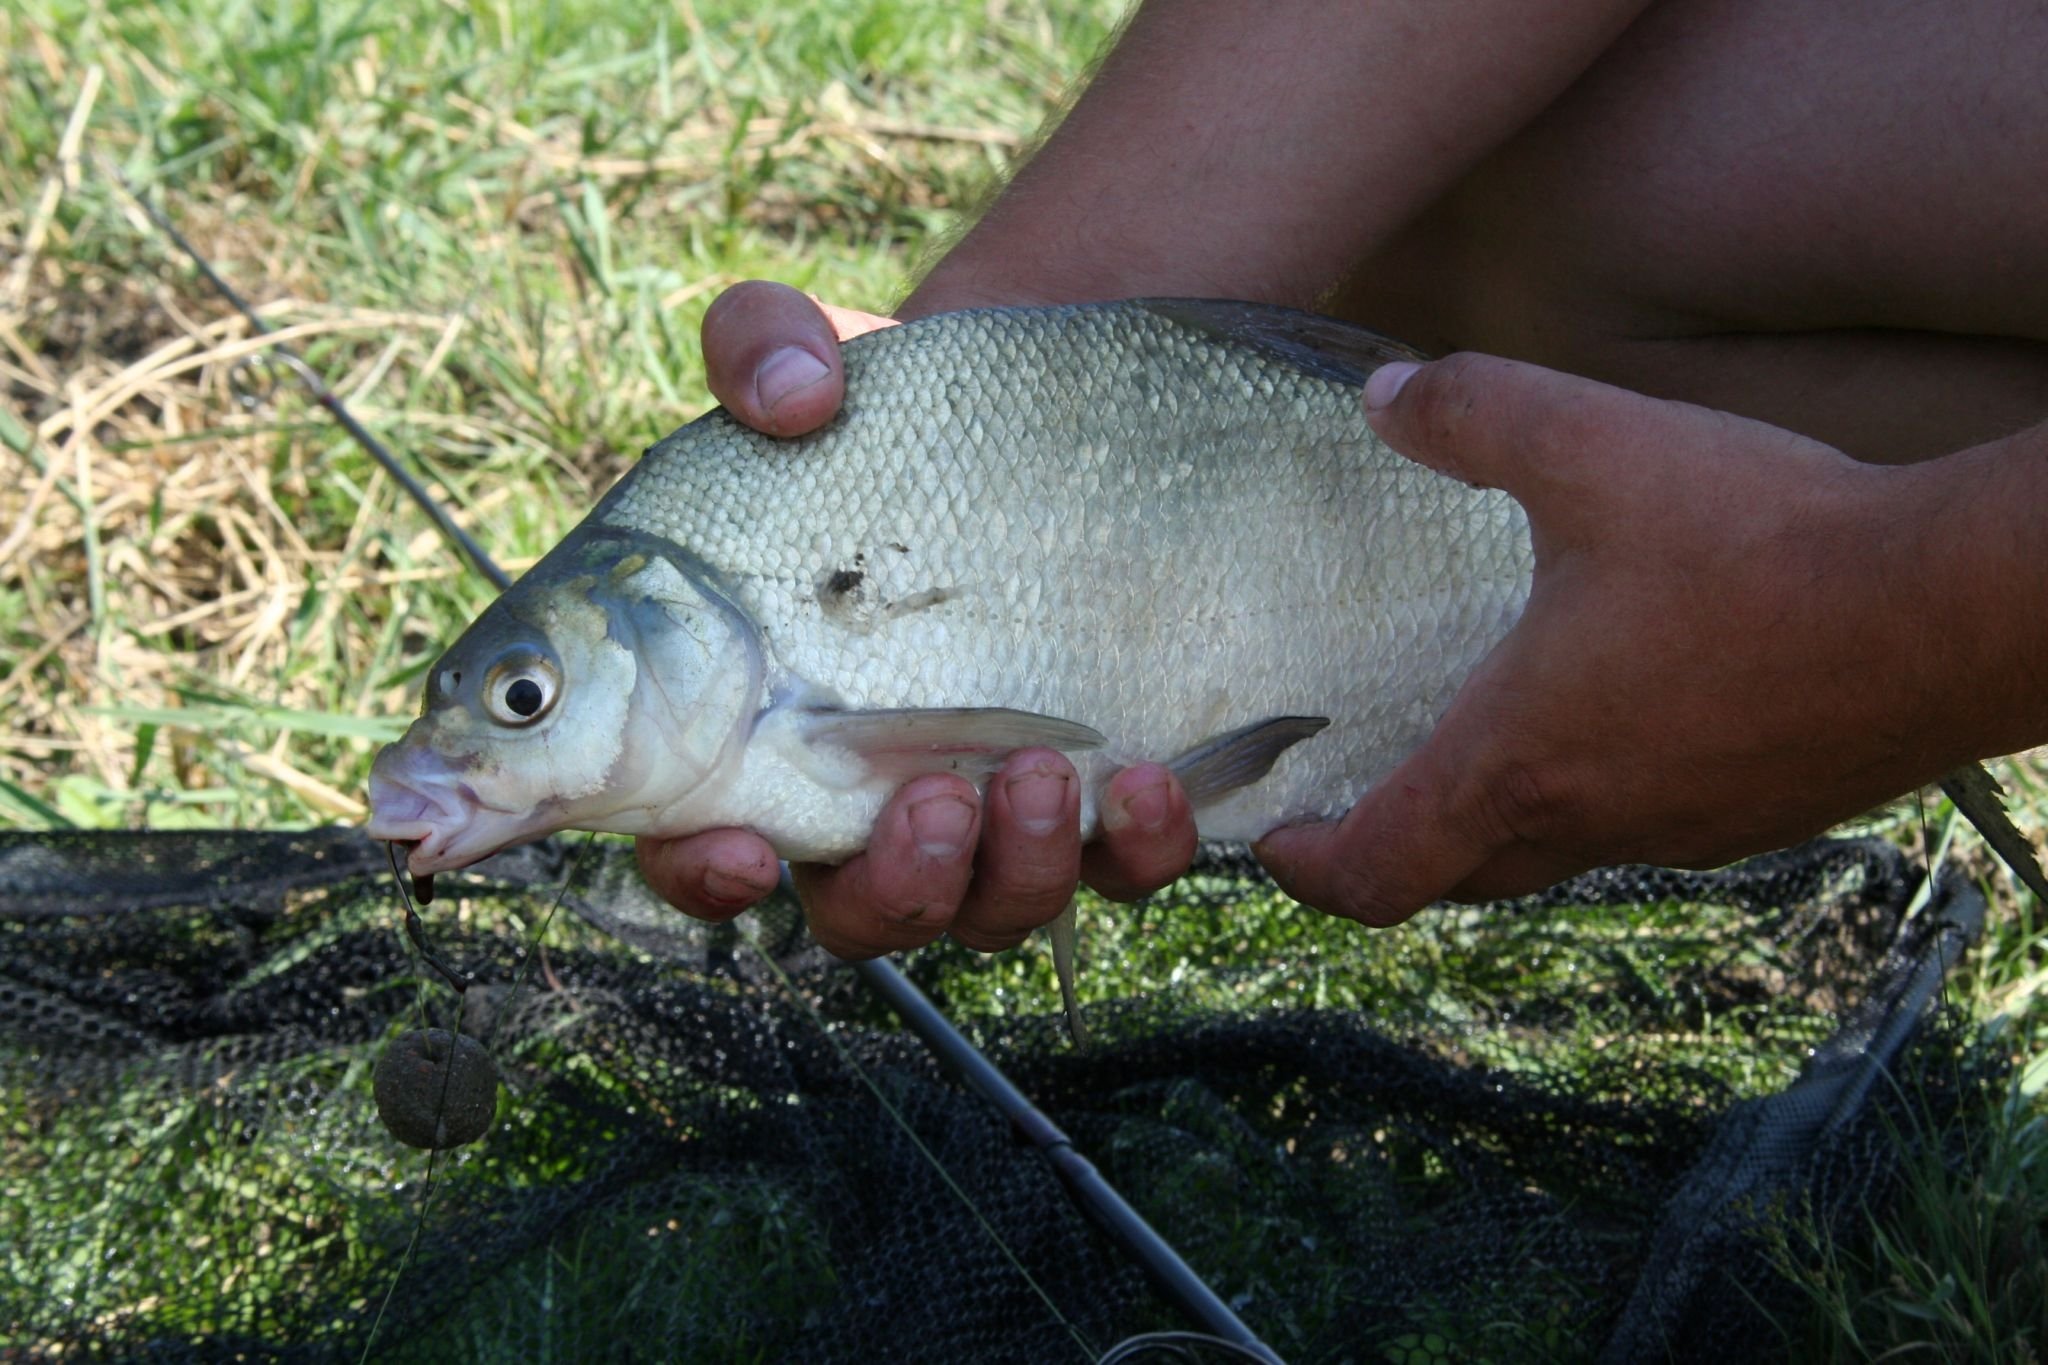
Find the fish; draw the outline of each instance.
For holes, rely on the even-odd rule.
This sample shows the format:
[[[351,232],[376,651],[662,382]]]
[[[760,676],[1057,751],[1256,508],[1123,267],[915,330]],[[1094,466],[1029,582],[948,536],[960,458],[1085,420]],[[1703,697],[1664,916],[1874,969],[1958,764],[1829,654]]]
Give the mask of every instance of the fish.
[[[1424,740],[1469,673],[1520,617],[1534,571],[1529,525],[1512,498],[1435,473],[1391,451],[1366,424],[1360,389],[1376,367],[1421,355],[1362,327],[1310,313],[1237,301],[1171,299],[947,312],[847,341],[845,402],[835,420],[806,437],[771,438],[717,408],[649,448],[574,530],[477,618],[428,672],[420,717],[373,762],[368,834],[407,845],[409,870],[425,877],[567,828],[674,837],[731,825],[755,830],[787,860],[839,863],[861,850],[888,794],[921,772],[956,772],[981,785],[1018,749],[1041,744],[1067,753],[1080,773],[1083,837],[1096,832],[1102,787],[1124,765],[1160,759],[1179,775],[1205,838],[1249,842],[1288,822],[1336,816]]]
[[[573,827],[671,837],[734,824],[756,830],[786,859],[839,862],[860,850],[887,795],[920,772],[953,771],[983,783],[1012,751],[1040,743],[1067,752],[1081,774],[1083,836],[1096,831],[1101,787],[1125,764],[1163,757],[1182,780],[1204,837],[1251,842],[1284,823],[1338,815],[1424,739],[1472,669],[1520,617],[1534,572],[1529,526],[1513,499],[1438,475],[1388,449],[1365,423],[1359,391],[1374,368],[1421,354],[1353,324],[1273,306],[1214,300],[1133,300],[1056,308],[967,310],[881,330],[845,343],[846,401],[836,420],[805,438],[769,438],[716,409],[650,448],[573,532],[478,618],[429,672],[421,716],[372,765],[369,834],[404,845],[416,885],[514,844]],[[2048,878],[1981,764],[1947,776],[1943,789],[2036,895],[2048,901]],[[1049,927],[1067,1017],[1079,1040],[1072,906]]]

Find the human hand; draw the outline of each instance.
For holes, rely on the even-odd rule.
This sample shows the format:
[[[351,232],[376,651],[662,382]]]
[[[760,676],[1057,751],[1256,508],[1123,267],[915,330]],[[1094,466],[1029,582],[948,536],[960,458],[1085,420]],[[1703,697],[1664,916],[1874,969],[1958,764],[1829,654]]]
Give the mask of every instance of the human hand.
[[[919,777],[899,790],[879,815],[866,852],[837,867],[796,865],[792,870],[815,938],[837,956],[856,959],[919,946],[948,932],[972,949],[993,951],[1014,946],[1066,908],[1080,879],[1111,899],[1136,899],[1176,879],[1187,867],[1197,842],[1191,809],[1177,782],[1160,764],[1141,764],[1116,774],[1102,795],[1100,836],[1084,848],[1079,837],[1080,780],[1066,757],[1045,748],[1013,754],[988,784],[986,800],[966,780],[945,774]],[[711,391],[735,416],[762,431],[790,437],[830,420],[844,396],[839,341],[895,323],[890,318],[820,304],[788,286],[756,281],[734,286],[713,303],[704,320],[704,348]],[[653,889],[687,913],[713,921],[731,918],[774,890],[779,876],[774,849],[749,830],[723,829],[675,840],[644,838],[637,843],[642,872]]]
[[[1937,732],[1942,672],[1922,570],[1929,552],[1928,470],[1865,466],[1816,441],[1725,413],[1652,399],[1520,363],[1461,354],[1424,367],[1384,367],[1365,391],[1370,422],[1396,451],[1472,484],[1505,488],[1529,513],[1536,556],[1534,588],[1523,618],[1469,678],[1425,744],[1368,792],[1341,821],[1276,830],[1256,850],[1284,888],[1308,904],[1372,924],[1395,924],[1439,898],[1484,899],[1529,892],[1591,867],[1633,861],[1702,868],[1800,840],[1929,780],[1970,756]]]

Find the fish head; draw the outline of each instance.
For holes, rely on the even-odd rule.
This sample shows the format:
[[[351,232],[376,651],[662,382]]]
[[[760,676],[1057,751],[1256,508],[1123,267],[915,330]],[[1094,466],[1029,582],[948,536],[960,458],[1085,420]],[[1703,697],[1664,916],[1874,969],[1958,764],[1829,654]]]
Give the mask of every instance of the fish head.
[[[763,666],[758,631],[701,566],[663,542],[625,532],[581,528],[489,607],[429,671],[421,716],[375,759],[370,779],[370,837],[412,844],[407,865],[417,875],[460,868],[508,846],[569,828],[643,833],[671,826],[681,809],[714,807],[717,792],[735,776],[762,690]]]

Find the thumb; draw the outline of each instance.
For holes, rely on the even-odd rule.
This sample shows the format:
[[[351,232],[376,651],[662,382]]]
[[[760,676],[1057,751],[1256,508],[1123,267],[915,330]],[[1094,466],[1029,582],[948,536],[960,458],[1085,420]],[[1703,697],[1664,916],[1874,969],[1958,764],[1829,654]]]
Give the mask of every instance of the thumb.
[[[1600,451],[1613,449],[1616,436],[1640,429],[1669,404],[1524,362],[1462,352],[1428,364],[1401,362],[1383,365],[1366,380],[1364,402],[1368,422],[1387,444],[1406,457],[1475,487],[1503,489],[1527,506],[1548,502],[1564,512],[1596,471],[1589,467]],[[1597,471],[1610,483],[1615,471]]]
[[[1375,926],[1395,925],[1449,893],[1514,836],[1470,817],[1459,760],[1447,751],[1455,747],[1437,737],[1430,741],[1367,791],[1339,822],[1281,827],[1254,844],[1254,852],[1286,894],[1319,910]]]
[[[844,375],[833,321],[813,299],[788,286],[765,281],[745,281],[730,288],[711,304],[702,321],[702,338],[708,385],[714,396],[745,424],[772,435],[789,436],[812,430],[829,420],[839,407],[844,392]]]

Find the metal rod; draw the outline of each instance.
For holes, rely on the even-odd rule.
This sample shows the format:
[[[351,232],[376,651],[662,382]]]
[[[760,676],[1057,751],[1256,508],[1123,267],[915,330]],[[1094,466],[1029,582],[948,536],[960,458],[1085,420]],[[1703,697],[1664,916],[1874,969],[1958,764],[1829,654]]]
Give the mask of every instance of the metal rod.
[[[309,393],[366,452],[370,454],[405,491],[445,537],[455,543],[476,568],[502,592],[513,581],[398,460],[387,447],[357,421],[314,369],[284,342],[272,341],[268,347],[294,374]],[[259,335],[270,336],[272,330],[163,213],[109,168],[109,175],[187,257],[213,289],[235,308]]]
[[[988,1100],[1042,1154],[1073,1197],[1124,1250],[1143,1267],[1160,1291],[1207,1331],[1279,1365],[1280,1358],[1225,1304],[1136,1210],[1132,1208],[1052,1120],[1038,1108],[1000,1070],[951,1024],[924,994],[888,961],[878,959],[850,964],[865,983],[888,1001],[905,1023],[947,1067]]]
[[[1070,1139],[946,1019],[924,994],[886,961],[851,963],[858,977],[884,997],[940,1061],[991,1102],[1044,1157],[1075,1200],[1148,1273],[1160,1291],[1209,1332],[1276,1365],[1285,1365],[1209,1287],[1073,1145]],[[282,342],[270,345],[352,438],[385,468],[445,536],[501,591],[512,581],[373,435],[363,428],[314,371]],[[114,174],[113,178],[192,262],[206,280],[264,336],[271,330],[166,216]]]

